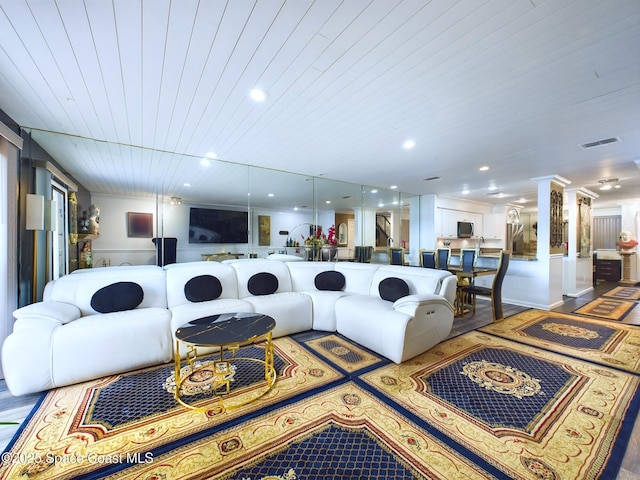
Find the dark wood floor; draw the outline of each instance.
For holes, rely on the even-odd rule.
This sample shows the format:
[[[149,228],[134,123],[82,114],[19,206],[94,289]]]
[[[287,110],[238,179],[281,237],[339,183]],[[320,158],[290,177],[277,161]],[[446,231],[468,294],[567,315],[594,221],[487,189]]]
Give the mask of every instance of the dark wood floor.
[[[40,394],[13,397],[6,388],[4,380],[0,380],[0,422],[13,421],[22,422],[30,412],[39,398]],[[451,336],[455,336],[491,323],[492,319],[490,302],[478,299],[475,315],[468,314],[455,318]],[[624,458],[622,468],[617,480],[640,480],[640,425],[636,424]],[[593,291],[578,298],[565,297],[563,305],[553,311],[565,313],[570,313],[594,299],[615,288],[618,284],[603,282],[596,286]],[[18,426],[10,426],[0,425],[0,450],[4,449],[17,430]],[[626,323],[640,325],[640,305],[622,320]],[[522,307],[505,304],[504,309],[505,318],[529,309]]]

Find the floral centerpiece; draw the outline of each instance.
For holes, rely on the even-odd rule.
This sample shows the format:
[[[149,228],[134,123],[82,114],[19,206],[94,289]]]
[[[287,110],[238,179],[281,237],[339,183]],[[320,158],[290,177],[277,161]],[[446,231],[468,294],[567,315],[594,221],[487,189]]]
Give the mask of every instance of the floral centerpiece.
[[[323,231],[322,226],[317,226],[313,232],[307,237],[302,236],[308,260],[332,260],[337,253],[337,242],[335,226],[333,224],[328,230],[326,234]]]
[[[337,246],[337,241],[335,225],[333,225],[328,229],[327,236],[327,244],[333,247]]]
[[[322,232],[322,226],[317,226],[314,232],[307,237],[302,236],[305,246],[310,246],[317,247],[321,248],[323,245],[327,243],[327,239],[326,235]]]

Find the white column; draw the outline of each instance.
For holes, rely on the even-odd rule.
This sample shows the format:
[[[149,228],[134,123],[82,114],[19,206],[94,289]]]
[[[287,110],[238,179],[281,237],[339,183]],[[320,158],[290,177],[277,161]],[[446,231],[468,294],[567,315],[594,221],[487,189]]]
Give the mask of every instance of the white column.
[[[375,246],[376,220],[376,210],[359,207],[354,207],[355,227],[355,246]]]
[[[552,249],[551,244],[551,199],[552,191],[556,190],[558,186],[563,188],[571,182],[556,175],[533,178],[538,184],[538,218],[537,241],[537,265],[535,277],[531,285],[519,287],[530,291],[536,291],[539,299],[549,310],[563,304],[563,253],[556,253],[557,247]]]
[[[568,219],[568,250],[563,262],[563,291],[565,295],[573,297],[578,297],[592,290],[593,290],[593,269],[592,246],[589,250],[589,254],[585,256],[580,253],[580,237],[578,233],[582,221],[587,221],[589,226],[593,224],[593,215],[591,207],[588,212],[581,212],[578,200],[585,197],[594,200],[598,195],[584,188],[573,188],[564,190],[567,195]],[[584,213],[588,213],[588,218],[580,218]]]

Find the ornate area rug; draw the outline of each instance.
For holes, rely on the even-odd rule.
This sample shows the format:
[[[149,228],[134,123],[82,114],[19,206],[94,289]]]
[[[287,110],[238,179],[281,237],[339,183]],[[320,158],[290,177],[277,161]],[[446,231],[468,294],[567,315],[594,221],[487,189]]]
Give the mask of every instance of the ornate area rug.
[[[622,300],[611,298],[600,297],[575,310],[574,313],[615,321],[622,320],[637,304],[632,301]]]
[[[276,479],[425,479],[490,478],[494,477],[353,382],[348,382],[264,415],[253,418],[243,424],[220,430],[210,437],[203,438],[154,458],[154,463],[141,463],[110,477],[116,479],[184,479],[188,478],[245,480]]]
[[[343,338],[336,335],[328,335],[317,339],[304,342],[306,346],[310,348],[315,352],[330,360],[330,361],[344,370],[350,373],[367,368],[380,362],[382,358],[357,346]]]
[[[395,365],[335,334],[304,341],[305,336],[274,340],[275,366],[279,376],[272,390],[253,403],[223,412],[216,400],[206,399],[207,370],[188,380],[192,403],[212,407],[200,412],[179,407],[170,393],[173,365],[165,365],[49,391],[8,447],[9,460],[0,465],[0,479],[103,479],[175,480],[198,479],[245,480],[367,479],[562,479],[615,478],[640,405],[636,375],[513,342],[484,333],[474,332],[452,339],[402,365]],[[240,399],[258,389],[260,374],[235,364],[230,396]],[[260,358],[264,353],[262,344],[241,349],[241,356]]]
[[[253,413],[258,405],[262,408],[267,408],[285,400],[344,378],[338,371],[289,338],[274,339],[274,358],[278,379],[271,391],[254,403],[221,413],[217,400],[205,400],[205,396],[192,402],[199,406],[211,404],[211,409],[204,412],[198,412],[179,406],[173,397],[163,386],[173,378],[173,364],[169,364],[52,390],[44,398],[11,447],[10,452],[20,452],[20,461],[0,464],[0,479],[28,478],[66,479],[102,470],[110,466],[122,468],[125,464],[151,461],[154,450],[175,442],[182,443],[220,424],[235,421]],[[252,395],[251,381],[243,382],[241,373],[236,373],[236,383],[231,390],[231,396]],[[262,345],[241,348],[242,356],[264,358]],[[264,368],[260,384],[264,384]]]
[[[480,332],[471,332],[442,343],[424,354],[401,365],[391,364],[363,375],[367,383],[398,404],[400,409],[422,419],[443,435],[496,468],[508,479],[614,479],[619,467],[612,464],[621,461],[632,426],[638,412],[640,378],[634,375],[513,342]]]
[[[636,287],[616,287],[603,295],[603,296],[626,300],[631,300],[635,301],[640,300],[640,288]]]
[[[536,310],[529,310],[508,318],[501,322],[483,327],[480,331],[582,359],[635,373],[640,373],[640,329],[636,326],[606,322],[574,315]]]

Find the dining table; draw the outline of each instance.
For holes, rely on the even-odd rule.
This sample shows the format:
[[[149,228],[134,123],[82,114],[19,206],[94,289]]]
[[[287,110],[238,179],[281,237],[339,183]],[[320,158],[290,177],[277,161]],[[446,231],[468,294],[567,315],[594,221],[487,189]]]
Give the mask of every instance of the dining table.
[[[464,297],[464,293],[460,290],[460,286],[465,285],[465,281],[473,284],[476,277],[491,275],[495,275],[498,271],[497,267],[477,267],[475,266],[471,268],[466,267],[464,268],[460,265],[448,265],[447,270],[457,276],[457,287],[454,308],[454,312],[455,316],[460,316],[467,312],[464,306],[469,304]]]

